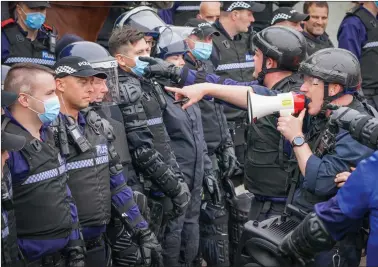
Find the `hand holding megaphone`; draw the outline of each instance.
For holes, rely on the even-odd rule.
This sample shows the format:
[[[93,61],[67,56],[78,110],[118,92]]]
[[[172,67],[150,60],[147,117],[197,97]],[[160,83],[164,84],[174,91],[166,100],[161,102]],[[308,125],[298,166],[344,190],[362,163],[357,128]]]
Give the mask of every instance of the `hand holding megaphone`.
[[[292,141],[297,136],[303,136],[302,130],[304,115],[305,117],[305,96],[300,94],[294,93],[293,92],[280,94],[273,96],[263,96],[255,94],[249,90],[247,94],[248,102],[248,115],[250,123],[265,116],[279,113],[280,117],[278,120],[277,129],[287,140]],[[300,113],[297,118],[291,115]]]

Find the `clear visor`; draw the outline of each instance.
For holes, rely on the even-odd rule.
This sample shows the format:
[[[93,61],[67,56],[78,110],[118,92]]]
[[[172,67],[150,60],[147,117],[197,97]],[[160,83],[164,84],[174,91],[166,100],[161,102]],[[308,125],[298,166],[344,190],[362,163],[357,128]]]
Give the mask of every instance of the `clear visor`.
[[[118,83],[118,64],[116,60],[111,60],[113,61],[109,61],[101,62],[91,63],[92,67],[96,70],[106,73],[108,77],[107,77],[106,81],[99,79],[95,79],[93,84],[94,88],[94,94],[92,98],[93,102],[100,102],[105,105],[115,105],[120,103],[120,97]]]
[[[181,53],[185,53],[188,49],[186,44],[182,33],[180,34],[175,31],[172,26],[168,26],[166,27],[160,27],[159,29],[160,33],[160,37],[157,46],[159,50],[158,53],[172,54]],[[180,27],[183,28],[187,28],[185,27]],[[189,32],[188,30],[187,33]],[[191,34],[187,35],[188,36]]]

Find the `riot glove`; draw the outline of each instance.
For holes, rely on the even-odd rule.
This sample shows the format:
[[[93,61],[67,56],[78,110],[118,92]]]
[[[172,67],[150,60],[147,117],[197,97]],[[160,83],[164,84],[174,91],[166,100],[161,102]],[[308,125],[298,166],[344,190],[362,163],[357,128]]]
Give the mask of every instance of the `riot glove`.
[[[206,170],[204,176],[204,182],[207,189],[211,197],[214,204],[218,204],[221,203],[221,192],[219,187],[218,182],[214,175],[212,171]]]
[[[173,215],[174,217],[178,217],[185,213],[186,210],[191,198],[191,194],[188,185],[181,179],[179,179],[178,182],[177,186],[177,190],[179,193],[175,196],[171,198],[174,207],[173,208]]]
[[[238,161],[237,163],[237,158],[235,154],[235,151],[232,144],[230,143],[229,143],[224,146],[222,146],[222,149],[219,154],[219,166],[222,172],[222,179],[228,179],[232,177],[237,167]]]
[[[149,253],[151,257],[150,261],[155,264],[153,265],[156,266],[163,267],[162,248],[156,237],[154,233],[149,230],[151,229],[141,229],[139,232],[139,240],[142,251],[142,253],[145,258]]]
[[[164,78],[162,79],[167,79],[172,81],[173,82],[178,84],[181,80],[181,76],[182,68],[178,67],[171,63],[169,63],[163,60],[158,58],[148,57],[140,57],[138,58],[142,61],[148,62],[149,64],[144,70],[144,77],[149,78],[155,77],[158,80]]]

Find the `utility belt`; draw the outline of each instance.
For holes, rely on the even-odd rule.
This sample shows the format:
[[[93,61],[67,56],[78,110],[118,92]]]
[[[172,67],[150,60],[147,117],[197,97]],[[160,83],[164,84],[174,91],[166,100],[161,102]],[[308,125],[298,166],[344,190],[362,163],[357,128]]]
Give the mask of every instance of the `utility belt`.
[[[96,248],[101,247],[104,245],[104,239],[103,235],[101,235],[98,237],[93,239],[85,240],[85,244],[87,251],[89,251]]]
[[[64,256],[61,252],[57,252],[52,254],[44,256],[40,259],[33,262],[28,263],[24,266],[31,267],[65,267],[66,265],[65,261],[66,261]]]

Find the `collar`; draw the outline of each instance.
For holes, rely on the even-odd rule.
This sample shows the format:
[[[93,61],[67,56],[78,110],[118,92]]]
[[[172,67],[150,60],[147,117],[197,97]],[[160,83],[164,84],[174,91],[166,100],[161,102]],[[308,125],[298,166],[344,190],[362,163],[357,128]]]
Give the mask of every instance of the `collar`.
[[[23,129],[25,131],[29,133],[30,133],[26,128],[17,121],[9,110],[8,108],[4,108],[4,115],[10,119],[10,123],[11,122]],[[50,124],[42,124],[42,125],[39,131],[41,135],[41,139],[43,139],[43,134],[48,128]]]
[[[184,60],[186,63],[191,65],[196,68],[199,66],[199,63],[202,62],[196,59],[192,59],[195,57],[190,56],[189,52],[188,52],[184,54]]]
[[[322,35],[318,36],[314,36],[304,31],[301,33],[307,38],[314,41],[318,41],[327,42],[329,39],[328,35],[325,31]]]
[[[373,14],[367,9],[363,6],[360,6],[360,8],[366,12],[368,14],[369,14],[370,17],[374,18]],[[378,14],[375,18],[375,19],[377,19],[378,21]]]
[[[86,123],[86,121],[82,113],[80,111],[78,114],[78,119],[77,121],[80,126],[85,127]]]
[[[242,35],[240,33],[234,36],[234,38],[232,39],[228,33],[224,28],[220,22],[218,18],[214,23],[213,25],[216,29],[230,40],[240,40],[242,37]]]
[[[47,32],[43,31],[42,29],[43,25],[41,28],[41,29],[38,30],[36,39],[38,39],[38,40],[47,38],[48,36]],[[18,23],[16,20],[16,24],[19,30],[24,36],[25,37],[27,36],[28,32],[23,29]]]

